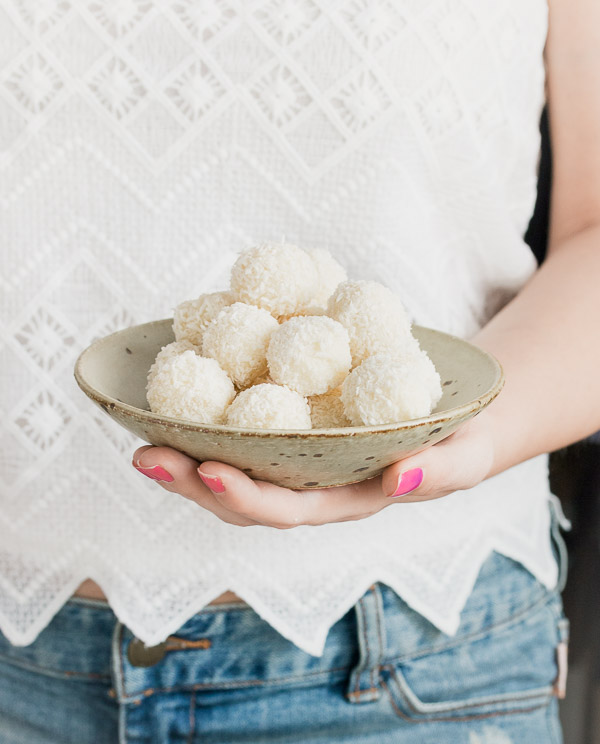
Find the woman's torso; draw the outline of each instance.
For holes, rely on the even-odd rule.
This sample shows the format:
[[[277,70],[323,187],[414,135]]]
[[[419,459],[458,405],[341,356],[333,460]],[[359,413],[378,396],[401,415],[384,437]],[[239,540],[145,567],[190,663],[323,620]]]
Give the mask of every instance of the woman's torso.
[[[430,504],[404,505],[360,523],[279,532],[262,528],[241,531],[141,479],[128,463],[136,441],[89,405],[71,380],[76,353],[94,338],[132,323],[170,315],[177,302],[223,286],[237,251],[261,239],[279,239],[331,250],[353,278],[376,279],[398,292],[417,322],[468,337],[517,292],[536,267],[522,237],[534,203],[547,9],[544,1],[491,0],[316,3],[312,0],[266,1],[238,8],[224,1],[148,3],[126,6],[43,6],[26,13],[15,6],[1,22],[10,43],[5,74],[10,111],[5,128],[2,204],[6,218],[6,278],[1,308],[7,396],[2,400],[4,449],[8,460],[0,510],[11,529],[0,552],[2,629],[14,642],[29,642],[71,592],[90,576],[103,589],[120,618],[147,643],[155,642],[224,590],[232,590],[300,646],[317,654],[329,626],[376,580],[384,581],[439,627],[451,633],[480,564],[493,548],[521,561],[549,586],[556,577],[548,540],[547,487],[544,460],[529,462],[474,489]]]

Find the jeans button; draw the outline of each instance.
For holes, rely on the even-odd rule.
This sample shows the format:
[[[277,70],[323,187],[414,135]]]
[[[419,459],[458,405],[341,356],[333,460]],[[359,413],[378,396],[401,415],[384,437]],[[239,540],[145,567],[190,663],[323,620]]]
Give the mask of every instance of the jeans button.
[[[129,644],[127,650],[127,657],[132,666],[139,667],[149,667],[154,665],[163,659],[167,651],[167,641],[163,642],[155,646],[146,646],[141,640],[134,638]]]

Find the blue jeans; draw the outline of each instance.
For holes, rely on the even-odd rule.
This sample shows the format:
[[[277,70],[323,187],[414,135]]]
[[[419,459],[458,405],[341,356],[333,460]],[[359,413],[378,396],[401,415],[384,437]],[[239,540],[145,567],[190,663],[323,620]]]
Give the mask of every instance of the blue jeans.
[[[454,638],[443,634],[405,604],[386,586],[376,585],[331,629],[322,659],[309,656],[275,632],[249,608],[241,604],[210,606],[196,615],[163,645],[147,651],[104,603],[75,599],[67,603],[34,644],[23,648],[13,647],[0,636],[0,743],[5,744],[92,744],[197,742],[219,744],[291,742],[377,744],[557,744],[562,741],[553,686],[557,673],[555,649],[567,634],[559,593],[542,587],[520,564],[494,553],[484,565],[463,613],[460,629]]]

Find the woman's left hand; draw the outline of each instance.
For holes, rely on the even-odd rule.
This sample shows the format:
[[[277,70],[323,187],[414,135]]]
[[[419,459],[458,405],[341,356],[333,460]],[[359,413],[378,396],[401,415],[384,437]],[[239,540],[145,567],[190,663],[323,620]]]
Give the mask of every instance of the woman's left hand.
[[[201,463],[173,449],[149,446],[141,447],[134,453],[133,464],[140,472],[155,480],[166,490],[177,493],[212,512],[223,521],[240,526],[262,525],[284,530],[303,525],[318,525],[366,518],[391,505],[436,499],[456,491],[471,488],[488,476],[493,465],[493,440],[487,411],[468,422],[459,430],[438,444],[388,467],[381,476],[352,485],[310,490],[292,490],[261,481],[255,481],[236,468],[219,462],[209,461]]]

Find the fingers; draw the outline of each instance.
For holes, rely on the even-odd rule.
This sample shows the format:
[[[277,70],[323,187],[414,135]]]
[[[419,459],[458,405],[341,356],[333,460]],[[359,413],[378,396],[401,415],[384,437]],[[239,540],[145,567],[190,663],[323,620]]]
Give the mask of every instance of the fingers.
[[[267,482],[255,481],[239,470],[221,462],[203,462],[198,471],[202,480],[224,507],[260,524],[286,529],[306,523],[306,516],[311,499],[310,492],[293,491]]]
[[[199,472],[206,485],[213,490],[214,495],[226,508],[258,523],[283,529],[304,525],[314,526],[327,523],[354,520],[369,516],[388,504],[382,497],[380,478],[354,485],[312,490],[294,491],[266,482],[254,481],[241,471],[219,462],[205,462],[200,467]]]
[[[137,470],[158,483],[166,490],[179,494],[184,497],[195,502],[200,506],[212,512],[224,521],[241,526],[247,526],[253,523],[242,516],[228,510],[217,500],[211,490],[204,485],[197,471],[199,463],[192,458],[172,448],[162,447],[144,446],[134,452],[132,464]]]
[[[474,486],[489,474],[493,461],[493,439],[488,425],[482,417],[470,421],[457,432],[438,444],[388,467],[381,476],[357,484],[317,490],[294,491],[267,482],[255,481],[238,469],[220,462],[208,461],[200,465],[196,460],[167,447],[141,447],[134,455],[134,466],[141,472],[157,481],[164,488],[194,501],[228,523],[240,525],[262,525],[285,529],[303,525],[318,525],[366,518],[395,503],[407,503],[434,499]]]

